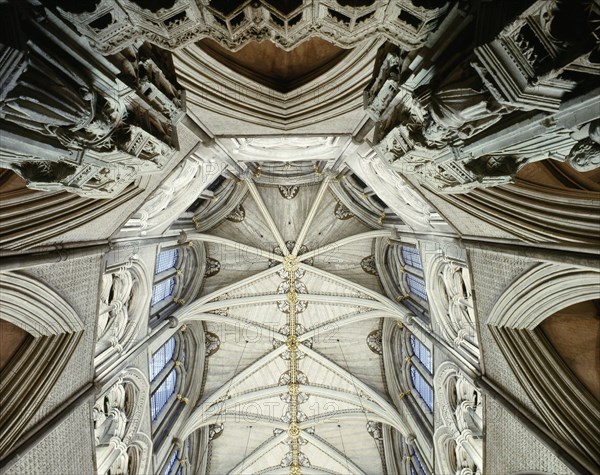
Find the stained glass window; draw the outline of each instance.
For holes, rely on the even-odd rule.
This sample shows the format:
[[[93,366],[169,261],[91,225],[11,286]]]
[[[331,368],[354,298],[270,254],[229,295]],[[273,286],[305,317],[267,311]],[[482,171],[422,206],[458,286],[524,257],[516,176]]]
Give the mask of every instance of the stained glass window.
[[[165,470],[164,475],[172,475],[174,472],[175,467],[179,456],[179,451],[175,451],[172,456]]]
[[[416,390],[420,397],[427,406],[431,412],[433,409],[433,389],[423,376],[417,369],[413,364],[410,368],[411,379],[413,386]]]
[[[176,338],[172,337],[158,350],[152,355],[150,366],[150,380],[153,381],[156,377],[166,366],[174,357],[175,345],[175,339]]]
[[[179,256],[179,249],[168,249],[161,251],[158,255],[156,265],[155,274],[158,274],[167,270],[175,267],[177,263]]]
[[[401,251],[402,253],[402,257],[406,265],[410,266],[416,269],[422,270],[422,266],[419,252],[416,248],[410,247],[405,247],[403,246]]]
[[[406,274],[406,282],[410,292],[415,295],[421,298],[422,300],[427,301],[427,294],[425,288],[425,284],[422,278],[414,276],[410,274]]]
[[[426,475],[426,472],[420,459],[417,453],[413,451],[412,458],[411,456],[412,462],[410,467],[410,471],[411,475]]]
[[[418,339],[414,335],[410,335],[410,343],[413,350],[414,355],[422,364],[427,370],[431,374],[433,374],[433,370],[431,354],[430,350]]]
[[[173,369],[154,392],[151,397],[151,406],[152,420],[156,421],[158,417],[166,405],[171,396],[174,394],[177,381],[177,374],[175,369]]]
[[[173,295],[175,284],[175,278],[171,277],[162,281],[158,283],[153,286],[152,295],[152,299],[151,303],[154,305],[163,300]]]

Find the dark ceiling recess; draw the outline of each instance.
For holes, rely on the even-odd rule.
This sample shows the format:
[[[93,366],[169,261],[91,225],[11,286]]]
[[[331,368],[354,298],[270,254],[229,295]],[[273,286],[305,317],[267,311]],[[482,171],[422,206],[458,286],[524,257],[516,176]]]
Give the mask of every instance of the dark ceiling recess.
[[[210,7],[226,16],[236,11],[242,6],[246,6],[246,4],[250,4],[251,6],[268,5],[272,7],[282,14],[286,16],[298,9],[303,4],[302,0],[263,1],[256,0],[249,2],[246,0],[229,0],[225,1],[221,0],[210,0]]]
[[[342,6],[347,7],[363,7],[370,6],[375,3],[375,0],[337,0],[337,3]]]
[[[292,50],[287,52],[267,40],[260,42],[251,42],[237,52],[231,52],[210,39],[202,40],[196,44],[205,52],[231,69],[244,76],[279,92],[288,92],[298,88],[319,76],[339,63],[351,50],[344,50],[322,39],[314,37],[304,42]]]
[[[269,1],[264,3],[267,3],[284,15],[288,15],[297,9],[303,4],[302,0],[285,0],[283,1]]]

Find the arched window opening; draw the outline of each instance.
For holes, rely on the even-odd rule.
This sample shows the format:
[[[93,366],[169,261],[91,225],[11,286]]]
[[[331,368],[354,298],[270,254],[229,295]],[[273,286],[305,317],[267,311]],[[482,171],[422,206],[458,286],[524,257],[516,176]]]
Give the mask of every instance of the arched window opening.
[[[163,250],[159,253],[157,258],[155,272],[155,276],[167,270],[175,268],[178,262],[179,258],[179,249],[175,248]]]
[[[149,367],[149,375],[153,389],[151,397],[151,411],[153,423],[157,421],[162,413],[177,390],[181,372],[182,362],[181,357],[184,353],[184,340],[179,335],[172,337],[168,340],[152,355]]]
[[[155,305],[163,301],[169,297],[173,295],[175,287],[175,277],[169,277],[169,278],[158,283],[153,286],[152,295],[152,299],[151,304]]]
[[[388,246],[385,250],[385,260],[388,271],[387,274],[389,291],[397,293],[395,298],[400,301],[416,315],[426,322],[429,322],[429,308],[428,299],[424,277],[423,265],[421,259],[419,250],[415,246],[397,242],[388,242]]]
[[[423,279],[408,273],[406,275],[406,282],[410,293],[420,298],[424,301],[427,301],[427,294],[425,288],[425,283]]]
[[[431,413],[433,410],[433,388],[420,372],[413,364],[410,368],[411,381],[414,388],[417,392],[422,400],[428,408]]]
[[[414,356],[416,357],[427,370],[431,374],[433,374],[433,363],[431,353],[429,349],[414,335],[410,335],[409,339]]]
[[[151,381],[150,398],[150,409],[152,424],[154,445],[159,448],[169,437],[170,431],[185,405],[189,403],[189,399],[185,396],[189,388],[188,369],[185,364],[186,346],[190,343],[185,326],[182,329],[163,343],[151,356],[149,363],[149,377]]]
[[[425,469],[417,452],[413,451],[410,462],[410,471],[411,475],[427,475],[427,473]]]
[[[177,381],[177,374],[174,368],[163,381],[152,395],[151,400],[152,416],[152,420],[156,421],[171,397],[175,392]]]
[[[174,358],[175,348],[175,337],[171,337],[159,350],[157,350],[152,356],[150,367],[150,379],[153,383],[157,376],[167,365]]]
[[[415,248],[406,246],[402,246],[401,251],[402,257],[406,265],[410,266],[416,269],[423,270],[419,251]]]

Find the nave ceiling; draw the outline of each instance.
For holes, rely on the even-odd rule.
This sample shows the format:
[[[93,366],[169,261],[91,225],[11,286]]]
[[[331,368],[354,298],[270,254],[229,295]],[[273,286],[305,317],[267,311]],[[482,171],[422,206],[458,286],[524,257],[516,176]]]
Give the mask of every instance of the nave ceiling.
[[[58,0],[1,3],[6,28],[9,80],[3,83],[1,165],[2,218],[3,289],[15,345],[1,364],[21,364],[19,348],[51,347],[53,358],[30,361],[35,384],[43,380],[43,365],[50,360],[52,382],[66,394],[72,354],[89,354],[77,376],[89,384],[79,392],[85,430],[94,435],[90,455],[82,457],[99,475],[229,473],[343,475],[347,474],[520,473],[533,468],[550,473],[593,472],[600,435],[593,418],[598,412],[597,320],[599,216],[600,131],[597,0],[526,0],[510,3],[421,0],[331,1],[88,0],[76,4]],[[19,457],[36,447],[31,427],[66,401],[40,383],[32,399],[21,403],[12,391],[0,460],[10,475],[32,472]],[[33,338],[26,316],[14,303],[22,299],[34,315],[44,309],[56,325]],[[161,407],[155,400],[170,377],[176,381]],[[156,355],[167,347],[171,354],[155,372]],[[66,309],[63,316],[46,310],[54,301]],[[563,26],[573,19],[583,26],[575,32]],[[72,287],[61,293],[62,278]],[[86,304],[72,303],[85,293]]]
[[[402,425],[402,419],[390,403],[383,374],[381,354],[370,348],[366,337],[380,330],[382,315],[398,311],[399,305],[386,297],[376,274],[374,252],[376,237],[390,237],[389,230],[374,230],[352,215],[339,213],[340,202],[329,186],[330,178],[311,174],[311,180],[288,194],[282,185],[242,183],[236,185],[250,188],[244,198],[221,224],[199,236],[206,244],[208,260],[214,259],[199,300],[179,312],[177,317],[183,321],[199,317],[206,322],[206,329],[220,340],[219,350],[208,358],[205,380],[205,397],[195,411],[205,411],[203,417],[193,415],[185,431],[205,418],[212,424],[224,424],[223,432],[211,447],[210,470],[214,473],[260,473],[288,465],[288,454],[295,458],[303,473],[377,473],[383,471],[381,434],[374,436],[368,431],[382,422]],[[299,343],[292,362],[290,322],[296,320],[295,336]],[[296,399],[297,417],[292,421],[290,397]],[[289,434],[294,423],[302,429],[297,439]],[[288,271],[286,266],[296,263],[295,252],[300,263],[296,271]],[[248,446],[233,453],[230,447],[238,445],[244,440]],[[295,294],[297,298],[293,317],[289,309]],[[292,372],[297,373],[295,384],[290,378]],[[286,247],[282,261],[281,246],[284,242]],[[194,239],[195,233],[188,233],[187,239]],[[296,291],[289,290],[292,279]],[[304,261],[302,254],[311,254]]]

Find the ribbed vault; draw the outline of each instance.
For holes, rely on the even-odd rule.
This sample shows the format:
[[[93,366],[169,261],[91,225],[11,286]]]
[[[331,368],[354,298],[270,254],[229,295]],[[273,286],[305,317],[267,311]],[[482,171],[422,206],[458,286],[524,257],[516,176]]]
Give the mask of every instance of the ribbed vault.
[[[224,424],[222,434],[210,446],[210,470],[214,473],[312,473],[316,474],[381,473],[385,472],[382,441],[374,438],[368,428],[377,423],[386,424],[408,437],[407,422],[391,402],[386,390],[381,356],[367,346],[366,335],[380,327],[382,318],[400,319],[411,314],[406,308],[384,296],[372,256],[375,239],[390,236],[390,228],[373,229],[358,219],[339,212],[339,202],[332,188],[334,180],[329,176],[315,174],[312,180],[292,189],[247,178],[237,186],[247,186],[248,192],[238,207],[238,212],[207,232],[188,232],[188,240],[204,242],[215,271],[207,273],[203,294],[174,314],[180,322],[203,321],[208,331],[219,338],[219,350],[210,356],[203,396],[179,435],[183,439],[201,427]]]

